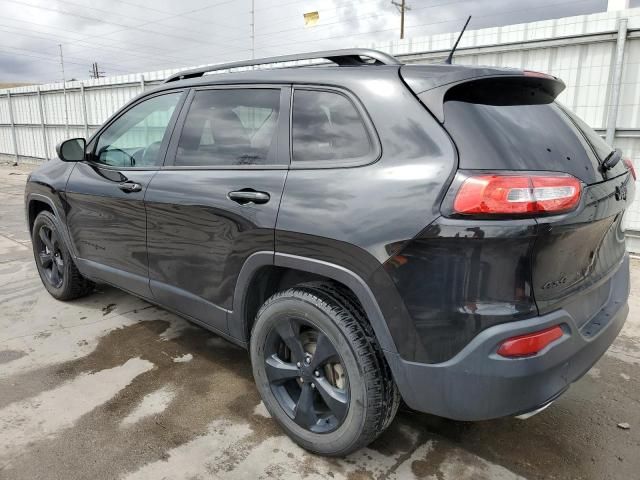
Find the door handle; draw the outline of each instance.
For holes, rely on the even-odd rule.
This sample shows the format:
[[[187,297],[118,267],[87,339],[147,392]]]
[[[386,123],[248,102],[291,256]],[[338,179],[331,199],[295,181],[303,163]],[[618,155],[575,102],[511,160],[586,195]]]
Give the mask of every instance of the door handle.
[[[138,192],[142,190],[142,186],[140,183],[129,181],[125,181],[127,182],[120,183],[119,186],[120,190],[121,190],[128,193],[133,192]]]
[[[242,205],[251,203],[258,204],[263,204],[267,203],[270,199],[269,193],[252,190],[241,190],[229,192],[228,197],[232,200]]]

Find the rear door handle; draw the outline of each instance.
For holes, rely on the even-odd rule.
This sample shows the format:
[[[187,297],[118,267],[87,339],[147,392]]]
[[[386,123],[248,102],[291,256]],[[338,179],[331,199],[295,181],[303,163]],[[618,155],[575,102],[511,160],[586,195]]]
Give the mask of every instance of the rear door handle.
[[[129,181],[124,182],[119,184],[119,188],[123,191],[128,193],[131,192],[138,192],[142,190],[142,186],[140,183]]]
[[[270,199],[269,193],[252,190],[240,190],[238,191],[233,191],[228,193],[228,197],[232,200],[242,205],[251,203],[258,204],[263,204],[267,203]]]

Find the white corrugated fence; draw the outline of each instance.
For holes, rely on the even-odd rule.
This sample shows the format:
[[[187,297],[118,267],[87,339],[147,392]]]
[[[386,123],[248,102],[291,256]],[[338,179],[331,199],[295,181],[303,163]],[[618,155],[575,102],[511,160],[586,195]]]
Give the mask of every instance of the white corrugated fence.
[[[559,99],[634,161],[640,169],[640,8],[468,31],[461,40],[455,59],[455,63],[506,66],[546,72],[564,79],[567,87]],[[40,162],[55,155],[55,145],[65,138],[88,136],[113,113],[130,99],[178,70],[167,70],[72,82],[20,87],[0,91],[0,160],[24,162]],[[398,57],[405,62],[439,62],[445,57],[458,34],[454,32],[360,46],[382,50]],[[627,214],[626,223],[633,244],[635,232],[640,232],[640,197]]]

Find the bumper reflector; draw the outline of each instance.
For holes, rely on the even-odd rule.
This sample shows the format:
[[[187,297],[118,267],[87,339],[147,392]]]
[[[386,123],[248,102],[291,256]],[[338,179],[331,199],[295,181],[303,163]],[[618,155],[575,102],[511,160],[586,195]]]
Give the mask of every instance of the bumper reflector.
[[[510,338],[504,341],[500,346],[497,353],[501,356],[511,358],[518,357],[522,357],[534,355],[559,338],[563,336],[563,329],[559,326],[555,326],[544,330]]]

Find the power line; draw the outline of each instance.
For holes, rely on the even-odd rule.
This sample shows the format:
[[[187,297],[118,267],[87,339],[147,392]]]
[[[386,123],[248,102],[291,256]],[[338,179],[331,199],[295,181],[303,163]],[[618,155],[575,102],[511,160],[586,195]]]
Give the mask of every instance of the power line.
[[[148,53],[140,54],[134,54],[135,50],[124,48],[113,47],[106,45],[102,47],[89,46],[83,48],[91,48],[94,50],[105,50],[105,48],[111,48],[118,51],[125,51],[130,55],[135,57],[148,59],[150,57],[162,58],[165,62],[168,59],[173,61],[173,58],[166,55]],[[65,37],[54,35],[44,32],[38,32],[44,35],[49,35],[50,38],[40,35],[27,34],[22,31],[16,31],[0,28],[0,30],[15,35],[23,36],[37,39],[41,39],[45,41],[53,41],[57,42],[64,41]],[[67,63],[86,66],[90,59],[79,57],[69,57],[72,58],[76,58],[83,61],[82,63],[67,61]],[[130,70],[124,70],[110,63],[105,63],[110,68],[125,73],[130,73]],[[8,46],[3,47],[18,50],[39,53],[43,50],[33,50]],[[185,60],[185,58],[174,58],[177,63]],[[125,63],[131,61],[137,61],[132,59],[120,63]],[[110,51],[108,53],[114,53],[116,52]],[[14,29],[16,27],[8,27]],[[59,54],[55,53],[56,57]],[[55,61],[58,62],[57,58]]]
[[[155,57],[165,60],[169,59],[179,63],[186,60],[190,62],[199,62],[203,59],[192,59],[189,57],[172,57],[168,55],[169,52],[158,50],[158,53],[152,53],[145,51],[136,50],[129,47],[128,48],[118,47],[114,45],[88,41],[81,38],[67,37],[38,30],[34,30],[38,35],[31,33],[25,33],[22,28],[11,25],[0,24],[0,26],[12,29],[10,30],[0,28],[0,31],[5,31],[17,35],[51,41],[45,35],[52,38],[57,42],[63,39],[67,46],[81,44],[87,45],[82,47],[74,47],[77,49],[93,49],[114,51],[126,51],[128,55],[143,58]],[[33,25],[44,28],[56,29],[36,22],[13,18],[9,19],[13,21]],[[147,46],[154,48],[155,46],[137,43],[140,46]],[[87,39],[93,37],[83,37]],[[97,35],[92,38],[97,38]]]
[[[323,27],[327,25],[324,19],[340,18],[339,11],[349,7],[351,5],[338,5],[332,8],[322,8],[321,11],[323,14],[323,19],[321,23],[312,27],[316,29]],[[278,20],[273,21],[269,21],[268,26],[272,26],[281,24],[295,22],[295,18],[299,18],[300,14],[297,10],[294,17],[284,16]],[[338,22],[332,22],[331,24],[356,21],[360,19],[371,18],[371,15],[366,16],[352,15],[349,20],[345,19]],[[381,0],[365,0],[357,3],[359,8],[367,4],[379,4]],[[293,30],[299,30],[301,27],[295,27],[281,30],[263,33],[259,35],[268,35],[272,33],[283,32],[287,32]],[[376,17],[381,16],[387,16],[388,12],[372,15]],[[326,12],[329,12],[334,11],[337,13],[326,16]],[[290,2],[300,5],[300,2]],[[471,0],[462,0],[466,2]]]
[[[155,54],[140,51],[140,55],[135,53],[137,51],[130,48],[121,48],[107,44],[89,41],[89,39],[93,39],[107,36],[117,32],[135,28],[135,26],[129,27],[99,35],[90,36],[65,42],[67,46],[82,43],[87,47],[78,47],[82,49],[96,48],[92,45],[97,45],[105,49],[125,51],[130,55],[143,58],[147,58],[151,55],[164,60],[169,59],[181,63],[185,61],[190,62],[198,63],[202,61],[201,57],[192,59],[183,56],[179,58],[167,56],[169,54],[182,49],[171,50],[167,52]],[[333,25],[348,23],[362,19],[373,18],[385,15],[387,14],[377,14],[364,16],[328,23],[314,27],[315,30]],[[446,2],[428,5],[414,9],[419,10],[437,7],[437,6],[464,2],[469,0],[458,0],[451,2]],[[183,16],[189,13],[218,6],[230,2],[220,2],[213,5],[190,11],[172,15],[172,17],[179,16]],[[275,34],[298,30],[298,27],[272,32],[268,32],[260,35],[264,37],[271,36]],[[16,21],[37,25],[41,27],[50,28],[45,25],[18,19],[13,19]],[[167,19],[160,19],[152,22],[146,22],[145,24],[163,21]],[[130,62],[135,60],[124,60],[121,64]],[[97,11],[107,12],[105,10],[99,9],[93,9]],[[236,52],[249,51],[248,49],[243,49]],[[151,46],[146,44],[137,44],[140,46]],[[38,32],[47,35],[52,35],[46,32]],[[246,37],[237,37],[237,39],[246,39]],[[67,0],[65,3],[76,4]],[[15,32],[22,35],[26,35],[21,32]],[[30,4],[28,5],[38,8],[37,6]],[[55,38],[60,38],[56,34]],[[151,31],[155,34],[159,33]]]
[[[313,26],[314,31],[334,25],[342,25],[362,20],[380,17],[387,17],[389,13],[385,12],[386,13],[380,13],[363,16],[355,16],[348,19],[343,19],[332,22],[325,22],[319,25]],[[459,3],[465,3],[471,0],[454,0],[452,1],[447,1],[416,8],[412,8],[412,10],[423,10],[445,5],[449,5]],[[294,27],[263,33],[257,33],[256,36],[267,37],[282,33],[288,33],[294,31],[300,31],[300,27]],[[365,3],[371,3],[371,1],[360,2],[359,6]],[[241,37],[235,37],[227,40],[234,40]],[[180,50],[171,50],[169,53],[175,52]],[[380,0],[374,0],[376,3]],[[290,2],[294,4],[298,2]],[[264,49],[264,46],[259,47]]]
[[[122,29],[100,35],[93,35],[86,38],[94,38],[112,34],[127,30],[141,31],[160,36],[179,39],[197,43],[202,43],[206,41],[200,38],[188,37],[172,34],[165,32],[159,32],[142,28],[141,27],[152,24],[155,24],[174,17],[168,17],[160,20],[148,21],[138,25],[128,25],[106,20],[99,18],[71,12],[64,10],[51,8],[40,5],[36,5],[20,0],[4,0],[4,1],[45,11],[49,11],[68,16],[116,26],[123,27]],[[65,0],[58,0],[59,2],[72,4],[77,6],[79,4]],[[218,43],[218,45],[230,48],[237,48],[231,45]],[[92,10],[104,12],[106,11],[92,7],[84,7]],[[209,6],[194,10],[197,11],[212,8],[212,6]],[[228,0],[215,5],[230,3],[234,0]]]
[[[41,53],[41,50],[35,50],[15,47],[11,46],[3,45],[2,48],[7,49],[16,50],[22,52],[29,52],[39,54],[37,55],[30,55],[15,53],[16,56],[26,56],[43,59],[49,59],[54,58],[55,63],[59,63],[59,55],[57,45],[55,56],[51,55],[46,56]],[[86,66],[88,60],[78,57],[68,56],[68,54],[65,58],[65,63],[69,64]],[[109,67],[115,70],[118,70],[123,73],[130,73],[127,71],[121,70],[114,66]],[[72,61],[69,59],[75,59],[79,61]]]
[[[225,24],[202,19],[200,18],[195,18],[191,17],[184,13],[177,13],[159,9],[151,7],[147,5],[143,5],[132,2],[128,2],[124,0],[110,0],[122,4],[131,6],[135,8],[139,8],[148,11],[152,11],[163,14],[168,15],[173,15],[189,20],[207,25],[212,25],[218,27],[226,28],[234,31],[237,27],[230,26]],[[210,6],[205,8],[211,8]]]
[[[301,44],[304,43],[313,43],[321,41],[354,37],[397,30],[394,28],[387,28],[352,34],[331,36],[304,40],[295,40],[288,42],[266,45],[261,45],[260,48],[269,48]],[[516,13],[525,11],[536,10],[544,8],[555,7],[572,4],[588,2],[592,0],[576,0],[565,2],[555,2],[530,8],[512,10],[501,12],[501,14]],[[467,17],[458,17],[456,18],[433,22],[429,22],[406,26],[405,29],[415,28],[448,23],[457,22],[462,20],[466,20]],[[473,15],[473,19],[495,17],[495,13],[483,15]]]
[[[347,19],[343,19],[332,22],[325,22],[319,25],[313,27],[314,30],[318,30],[322,28],[326,28],[333,25],[341,25],[356,22],[362,20],[388,16],[388,12],[379,13],[363,16],[357,16]],[[453,0],[429,5],[421,7],[412,7],[412,11],[424,10],[446,5],[448,6],[453,4],[469,2],[471,0]],[[290,32],[294,30],[300,31],[299,26],[294,28],[288,28],[280,30],[263,33],[259,34],[262,36],[267,36],[280,33]]]
[[[114,33],[130,30],[139,31],[140,27],[155,24],[160,24],[165,21],[184,16],[186,14],[199,12],[213,8],[225,4],[232,3],[232,0],[227,0],[181,13],[172,13],[166,17],[154,20],[150,20],[127,16],[131,20],[143,21],[143,23],[135,25],[125,25],[99,19],[98,21],[124,27],[122,29],[98,35],[98,37],[111,35]],[[68,0],[57,0],[58,2],[80,7],[91,10],[111,14],[112,12],[108,10],[101,9],[94,7],[88,7],[82,4]],[[204,42],[205,40],[193,37],[182,37],[172,34],[167,34],[164,32],[157,32],[152,30],[142,29],[143,31],[158,35],[162,35],[194,41],[200,43]],[[217,42],[215,44],[228,48],[236,48],[236,46]],[[75,15],[74,13],[64,11],[65,14],[71,15]],[[95,38],[96,36],[93,35],[87,38]],[[207,32],[207,35],[211,35],[211,32]],[[6,0],[10,2],[15,0]]]
[[[54,63],[59,65],[60,62],[59,57],[44,56],[21,53],[17,53],[12,51],[5,50],[6,47],[3,46],[0,50],[0,54],[5,56],[18,57],[23,57],[34,58],[40,61],[44,61]],[[65,60],[65,64],[86,65],[85,63],[81,64],[76,62],[70,62],[67,60]]]
[[[325,37],[306,40],[295,40],[282,43],[258,45],[258,49],[270,49],[288,45],[327,41],[328,40],[355,37],[396,30],[395,28],[385,28],[355,34],[339,35],[332,35]],[[110,45],[95,43],[106,49],[126,51],[129,55],[147,58],[150,56],[163,60],[150,64],[153,65],[161,61],[165,64],[164,68],[166,68],[166,60],[174,60],[181,65],[186,61],[191,61],[189,58],[182,56],[178,58],[171,57],[166,54],[171,52],[154,54],[146,52],[136,56],[130,48],[121,48]],[[94,48],[89,40],[85,40],[113,34],[122,31],[136,28],[136,26],[125,26],[123,29],[103,34],[80,38],[71,38],[70,44],[84,44],[89,46],[79,48]],[[546,8],[552,5],[559,6],[579,3],[583,3],[590,0],[576,0],[572,1],[541,5],[525,9],[521,9],[506,11],[500,13],[509,13]],[[406,26],[405,29],[422,27],[439,24],[444,24],[461,20],[461,18],[453,18],[439,21],[422,23]],[[449,5],[455,3],[463,3],[469,0],[459,0],[456,1],[433,4],[414,8],[414,10],[419,10],[431,8],[441,5]],[[362,16],[349,19],[342,21],[333,22],[333,24],[340,24],[349,23],[358,19],[362,19],[388,15],[388,14],[381,14]],[[38,6],[15,0],[7,0],[13,3],[19,3],[38,8]],[[47,26],[33,22],[29,22],[15,19],[16,21],[28,23],[32,23],[41,27],[48,28]],[[269,37],[280,32],[269,32],[260,35],[264,37]],[[19,32],[12,32],[22,35],[31,36],[35,38],[45,38],[37,35],[30,35]],[[474,16],[475,19],[495,16],[495,13],[490,15],[484,15]],[[45,32],[38,32],[42,34],[57,38],[61,37]],[[26,55],[22,56],[36,58],[45,60],[42,56]],[[195,63],[203,63],[203,58],[200,57],[192,62]],[[146,23],[157,23],[166,20],[166,18]],[[205,8],[209,8],[230,2],[222,2]],[[282,30],[281,32],[294,30],[298,30],[296,28]],[[329,24],[325,24],[314,28],[326,27],[330,25]],[[187,15],[188,13],[176,14],[175,16]],[[151,31],[151,33],[160,35],[162,33]],[[123,63],[134,61],[136,60],[127,60]],[[203,48],[210,47],[207,45],[202,45]],[[239,51],[250,51],[247,49]],[[66,63],[75,63],[69,61]]]

